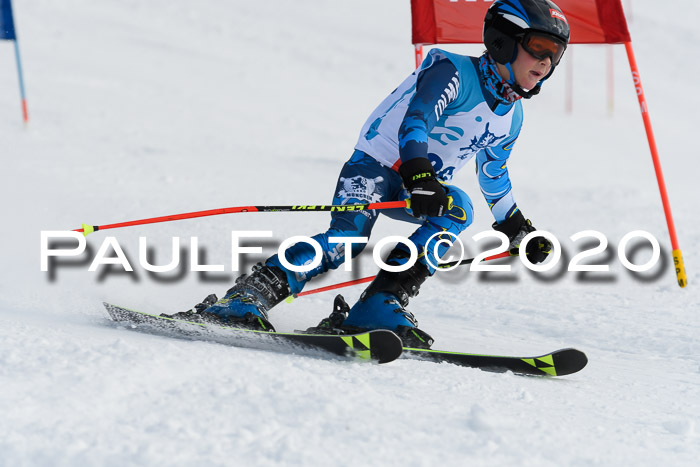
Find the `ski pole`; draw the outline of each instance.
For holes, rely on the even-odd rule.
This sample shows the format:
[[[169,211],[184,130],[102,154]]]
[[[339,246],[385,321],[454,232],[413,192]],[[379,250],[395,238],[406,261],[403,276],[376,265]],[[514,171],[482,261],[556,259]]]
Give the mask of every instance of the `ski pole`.
[[[631,41],[627,41],[625,46],[632,73],[650,149],[654,168],[656,175],[658,185],[673,251],[672,252],[678,283],[681,288],[687,286],[687,279],[681,250],[677,238],[676,231],[672,216],[670,204],[662,171],[658,151],[653,132],[650,118],[639,72],[633,50]]]
[[[349,281],[301,292],[295,295],[290,296],[286,301],[290,302],[295,298],[302,296],[314,294],[345,287],[370,282],[377,276],[367,277],[355,280]],[[469,258],[458,261],[442,263],[437,267],[440,269],[445,269],[462,265],[471,264],[475,258]],[[482,261],[487,261],[514,256],[508,251],[506,251],[495,255],[484,258]]]
[[[301,205],[279,206],[246,206],[222,208],[178,214],[137,220],[103,225],[92,225],[82,224],[82,228],[72,230],[76,232],[82,232],[84,236],[96,231],[140,225],[158,223],[225,214],[252,212],[319,212],[323,211],[336,212],[374,210],[402,208],[410,208],[410,200],[405,200],[401,201],[394,201],[359,204],[333,205]]]

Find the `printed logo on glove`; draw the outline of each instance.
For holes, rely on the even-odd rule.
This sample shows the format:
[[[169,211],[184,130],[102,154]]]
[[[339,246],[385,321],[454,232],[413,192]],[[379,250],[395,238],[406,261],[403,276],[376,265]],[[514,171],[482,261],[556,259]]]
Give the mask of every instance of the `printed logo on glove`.
[[[414,217],[439,217],[444,215],[448,211],[449,199],[445,189],[436,178],[435,172],[429,160],[421,157],[421,158],[412,159],[402,164],[399,168],[399,173],[402,178],[405,187],[410,195],[410,208]]]

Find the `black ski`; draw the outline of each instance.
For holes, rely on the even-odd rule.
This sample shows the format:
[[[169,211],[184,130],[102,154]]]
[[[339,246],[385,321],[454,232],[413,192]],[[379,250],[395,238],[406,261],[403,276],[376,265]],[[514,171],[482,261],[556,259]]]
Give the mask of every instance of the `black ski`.
[[[584,353],[576,349],[570,348],[558,350],[538,357],[526,357],[483,355],[477,354],[408,348],[404,348],[403,357],[438,362],[443,362],[497,372],[511,371],[518,374],[544,376],[563,376],[578,372],[586,366],[588,360]]]
[[[113,321],[123,323],[138,330],[171,336],[211,341],[228,345],[270,350],[317,353],[319,350],[333,354],[363,360],[370,360],[380,363],[390,362],[398,358],[402,352],[401,338],[389,330],[378,330],[350,335],[328,335],[272,332],[235,328],[180,320],[132,310],[109,304],[103,303]]]

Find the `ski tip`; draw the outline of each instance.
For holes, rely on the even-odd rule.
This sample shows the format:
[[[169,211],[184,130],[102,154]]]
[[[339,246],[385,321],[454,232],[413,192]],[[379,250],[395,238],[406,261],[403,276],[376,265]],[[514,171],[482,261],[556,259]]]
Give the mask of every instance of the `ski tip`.
[[[557,377],[567,375],[578,372],[586,366],[588,362],[587,356],[579,350],[571,348],[562,349],[546,354],[535,357],[503,356],[435,350],[430,349],[404,348],[404,356],[441,363],[445,362],[467,367],[477,368],[488,371],[500,372],[511,371],[516,374],[532,376]]]
[[[588,363],[588,359],[585,353],[575,348],[568,348],[557,351],[552,354],[553,363],[556,370],[556,376],[563,376],[575,373],[582,370]]]

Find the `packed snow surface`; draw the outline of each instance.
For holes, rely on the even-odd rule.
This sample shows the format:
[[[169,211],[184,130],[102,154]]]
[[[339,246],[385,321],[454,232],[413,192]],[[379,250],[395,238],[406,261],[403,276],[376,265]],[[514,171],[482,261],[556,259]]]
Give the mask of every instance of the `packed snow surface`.
[[[4,161],[0,176],[3,221],[0,278],[0,466],[153,465],[395,465],[399,466],[514,465],[695,465],[700,455],[700,236],[698,232],[696,128],[700,95],[692,89],[697,72],[699,2],[679,0],[671,10],[652,0],[624,1],[689,281],[685,290],[676,285],[669,236],[636,97],[623,46],[573,46],[540,95],[524,103],[525,124],[509,165],[517,203],[535,226],[557,236],[564,255],[550,272],[531,272],[515,257],[511,272],[474,272],[464,267],[431,279],[409,306],[440,349],[494,354],[537,355],[567,346],[586,351],[590,363],[581,373],[557,379],[532,378],[409,360],[377,365],[260,351],[137,333],[108,321],[102,301],[159,313],[185,310],[210,293],[223,294],[237,275],[231,267],[232,231],[273,231],[273,238],[244,239],[245,246],[263,246],[263,252],[242,255],[242,270],[272,254],[284,238],[326,230],[327,213],[234,214],[96,232],[87,237],[87,251],[81,256],[54,258],[47,273],[40,270],[40,233],[230,206],[330,203],[339,170],[351,152],[366,115],[414,69],[408,0],[319,1],[19,0],[13,1],[28,96],[30,124],[22,126],[12,44],[0,42],[0,124]],[[270,315],[282,332],[312,326],[331,311],[334,291],[282,303]],[[370,248],[383,236],[411,234],[413,227],[382,217],[352,272],[336,271],[310,284],[308,289],[376,274]],[[617,256],[624,235],[640,230],[650,233],[661,245],[661,260],[648,272],[632,273]],[[487,243],[471,240],[493,223],[469,166],[453,180],[475,200],[476,222],[462,237],[470,256],[484,250]],[[592,237],[574,241],[569,237],[591,229],[608,239],[607,249],[580,262],[608,265],[609,272],[568,272],[573,256],[598,244]],[[139,263],[139,237],[146,237],[151,262],[162,265],[171,260],[173,237],[179,237],[180,268],[168,273],[149,273]],[[126,273],[120,265],[89,266],[109,237],[122,250],[135,271]],[[636,236],[624,251],[635,265],[652,259],[651,243]],[[479,55],[483,46],[449,46],[448,50]],[[223,271],[194,271],[193,250],[200,265],[221,265]],[[573,113],[566,110],[568,76],[573,78]],[[359,297],[362,285],[341,290],[350,303]],[[613,110],[607,75],[614,71]]]

